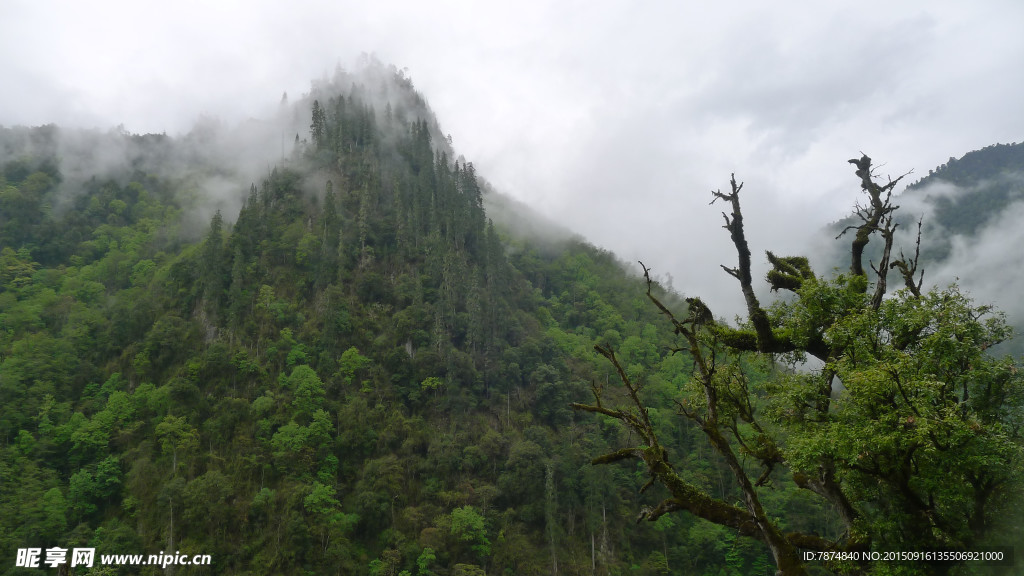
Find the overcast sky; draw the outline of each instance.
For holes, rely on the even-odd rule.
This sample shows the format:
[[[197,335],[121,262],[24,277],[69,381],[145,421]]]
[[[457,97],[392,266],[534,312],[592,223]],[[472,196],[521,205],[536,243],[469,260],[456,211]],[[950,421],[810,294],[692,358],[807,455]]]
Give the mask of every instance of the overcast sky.
[[[465,157],[495,186],[628,260],[642,259],[684,292],[705,294],[717,312],[737,312],[741,299],[717,264],[736,261],[717,206],[707,206],[712,188],[726,188],[731,171],[743,182],[749,235],[757,261],[766,247],[785,253],[800,251],[810,233],[849,211],[859,189],[847,159],[866,152],[894,176],[913,169],[919,177],[947,159],[990,144],[1024,141],[1024,1],[804,2],[522,2],[313,2],[177,0],[155,2],[4,0],[0,5],[0,125],[57,123],[102,128],[123,124],[128,131],[183,134],[201,113],[234,122],[273,110],[284,91],[298,96],[337,65],[352,69],[361,52],[373,53],[383,62],[405,68]]]

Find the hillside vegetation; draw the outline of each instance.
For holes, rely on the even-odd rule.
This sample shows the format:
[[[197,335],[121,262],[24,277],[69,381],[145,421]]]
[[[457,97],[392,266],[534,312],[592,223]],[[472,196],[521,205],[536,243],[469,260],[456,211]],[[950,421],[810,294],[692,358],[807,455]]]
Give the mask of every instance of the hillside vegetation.
[[[683,517],[633,526],[631,518],[658,494],[637,494],[646,477],[629,469],[590,466],[592,456],[627,445],[630,433],[616,422],[573,413],[568,405],[616,376],[592,348],[598,343],[614,346],[633,374],[644,379],[671,452],[692,465],[694,482],[728,498],[727,470],[695,432],[670,420],[672,396],[689,375],[688,359],[668,353],[667,324],[643,299],[645,287],[610,254],[575,239],[542,245],[492,224],[482,205],[485,186],[470,163],[457,157],[407,77],[373,66],[355,76],[342,72],[281,112],[284,121],[255,130],[283,154],[249,186],[214,124],[182,137],[72,131],[53,126],[1,129],[0,210],[0,573],[30,573],[13,565],[18,548],[94,547],[99,554],[211,554],[213,566],[176,568],[190,574],[470,574],[478,567],[490,574],[646,574],[770,570],[764,548],[719,527]],[[806,527],[828,531],[829,516],[791,490],[775,496],[804,515]],[[161,573],[156,567],[95,567],[88,573]]]
[[[1010,336],[1001,318],[953,288],[929,292],[900,268],[907,288],[891,293],[868,250],[846,276],[816,276],[805,257],[770,257],[769,287],[793,294],[763,308],[755,295],[735,178],[731,195],[717,192],[740,263],[731,273],[747,301],[748,322],[723,323],[697,298],[683,298],[552,223],[533,220],[528,209],[496,193],[455,148],[405,74],[372,62],[354,75],[340,70],[293,103],[283,98],[277,117],[228,128],[208,119],[184,136],[69,130],[55,126],[0,128],[0,574],[36,573],[15,563],[29,548],[95,548],[97,554],[210,554],[212,565],[169,568],[183,574],[332,574],[381,576],[746,574],[865,573],[953,573],[958,564],[807,561],[800,551],[845,552],[1006,544],[1019,534],[1021,520],[1011,513],[1022,475],[1021,378],[1013,361],[996,359],[985,350]],[[965,179],[1017,161],[1018,146],[952,162],[933,174]],[[863,211],[858,235],[893,238],[895,209],[887,200]],[[990,181],[1008,184],[985,196],[996,207],[1018,198],[1009,167]],[[162,574],[158,566],[97,565],[78,574]],[[856,163],[864,191],[877,192],[866,155]],[[981,228],[995,208],[981,208],[961,224]],[[892,262],[916,270],[917,259],[892,253]]]

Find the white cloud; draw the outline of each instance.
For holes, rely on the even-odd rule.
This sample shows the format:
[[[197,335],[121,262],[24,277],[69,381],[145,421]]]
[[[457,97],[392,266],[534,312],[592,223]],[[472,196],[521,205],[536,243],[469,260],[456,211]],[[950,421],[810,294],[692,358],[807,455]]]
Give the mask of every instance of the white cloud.
[[[105,128],[123,123],[132,132],[184,133],[204,112],[234,122],[273,111],[283,90],[294,96],[309,90],[311,81],[367,52],[408,71],[460,151],[496,186],[626,258],[641,257],[662,273],[671,273],[681,291],[713,293],[712,305],[732,310],[740,303],[731,281],[717,266],[734,260],[717,207],[707,207],[711,189],[727,186],[731,171],[744,181],[754,251],[797,252],[821,223],[837,219],[853,205],[859,187],[846,160],[864,150],[894,174],[927,168],[986,144],[1022,140],[1024,77],[1015,73],[1024,57],[1024,4],[1015,1],[967,2],[729,2],[716,4],[681,2],[419,2],[121,1],[71,2],[14,0],[0,6],[0,125],[54,123]]]

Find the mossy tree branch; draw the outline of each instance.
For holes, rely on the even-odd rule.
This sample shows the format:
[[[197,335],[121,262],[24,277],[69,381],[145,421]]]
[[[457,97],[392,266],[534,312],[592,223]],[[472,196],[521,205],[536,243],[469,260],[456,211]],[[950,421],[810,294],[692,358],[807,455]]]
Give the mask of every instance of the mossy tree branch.
[[[654,520],[667,513],[683,510],[766,543],[781,574],[805,574],[799,550],[866,551],[876,542],[891,544],[893,522],[907,531],[898,541],[968,546],[990,530],[990,505],[1014,472],[1007,470],[1021,451],[1020,429],[995,418],[991,430],[1001,430],[998,443],[982,422],[1008,401],[991,391],[1024,389],[1014,366],[986,360],[982,352],[1005,335],[998,322],[982,322],[988,307],[976,307],[955,292],[921,295],[922,274],[919,270],[921,223],[913,256],[892,256],[898,227],[891,193],[903,176],[876,184],[869,156],[852,160],[869,203],[855,210],[860,223],[842,232],[855,231],[851,247],[851,273],[832,280],[818,280],[807,259],[766,253],[771,269],[766,276],[770,289],[791,291],[797,298],[766,311],[758,300],[752,284],[751,252],[744,230],[740,196],[743,184],[730,177],[730,192],[713,191],[713,201],[728,201],[731,211],[722,215],[739,259],[735,267],[721,267],[740,283],[748,318],[739,328],[718,320],[701,298],[687,298],[687,316],[678,318],[653,292],[650,271],[642,262],[648,298],[669,321],[682,342],[671,351],[687,353],[694,362],[686,394],[675,401],[678,414],[696,424],[731,473],[741,498],[733,503],[714,498],[677,474],[648,416],[638,383],[633,382],[610,347],[595,347],[612,365],[626,391],[623,407],[605,405],[599,388],[594,388],[595,404],[573,404],[574,408],[619,419],[644,442],[593,459],[596,465],[637,458],[645,463],[651,479],[642,490],[659,483],[669,491],[669,497],[641,511],[639,519]],[[766,512],[758,488],[769,485],[773,469],[786,468],[798,487],[818,495],[834,509],[846,530],[835,540],[816,534],[782,532],[780,522]],[[823,366],[810,375],[785,375],[762,390],[781,396],[765,399],[736,366],[722,360],[724,354],[792,354],[799,360],[806,354],[822,360]],[[867,265],[875,275],[873,286],[863,263],[865,246],[876,233],[883,241],[880,260]],[[887,273],[895,268],[908,289],[887,299]],[[843,402],[832,403],[837,381],[843,381]],[[868,569],[869,565],[825,566],[846,571]],[[895,508],[891,517],[881,517],[880,502]],[[948,473],[959,476],[960,483],[942,484]],[[760,474],[748,467],[752,457],[760,466]],[[865,494],[866,484],[879,493]],[[956,363],[948,355],[962,355]],[[758,411],[771,415],[770,423]]]

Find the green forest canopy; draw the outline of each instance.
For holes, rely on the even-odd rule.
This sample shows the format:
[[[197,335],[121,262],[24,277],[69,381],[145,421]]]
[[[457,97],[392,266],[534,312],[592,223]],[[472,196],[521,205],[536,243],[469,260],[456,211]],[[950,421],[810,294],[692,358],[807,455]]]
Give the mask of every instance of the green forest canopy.
[[[649,477],[647,467],[591,466],[593,456],[636,447],[636,432],[613,417],[594,418],[568,409],[598,386],[610,390],[621,374],[592,348],[609,347],[624,375],[643,384],[644,411],[663,452],[690,485],[725,503],[743,499],[734,465],[701,428],[677,417],[679,396],[700,383],[691,356],[672,353],[674,324],[645,299],[647,291],[673,310],[683,310],[683,299],[631,276],[613,256],[574,239],[545,247],[493,226],[482,206],[486,187],[470,163],[457,158],[408,78],[392,69],[372,67],[355,75],[340,73],[293,106],[309,123],[276,166],[237,193],[237,213],[216,213],[197,235],[192,215],[202,212],[201,182],[233,171],[224,157],[194,154],[196,139],[149,135],[80,133],[53,127],[0,129],[3,158],[0,204],[0,573],[28,573],[13,564],[18,548],[91,546],[100,554],[152,554],[172,550],[213,556],[212,567],[191,569],[195,574],[468,574],[484,568],[489,574],[565,574],[772,573],[770,549],[732,529],[682,514],[632,526],[637,510],[656,509],[669,493],[657,487],[640,494]],[[838,539],[846,526],[842,513],[801,487],[799,476],[776,473],[757,495],[795,531]],[[722,362],[757,391],[792,380],[779,402],[815,399],[818,381],[747,356]],[[789,326],[791,342],[823,332],[822,315],[793,306],[765,310],[771,327]],[[846,285],[814,280],[800,289],[845,307],[864,295]],[[125,161],[99,175],[83,173],[88,151],[119,149]],[[868,523],[891,521],[876,543],[921,518],[890,516],[866,513]],[[1010,366],[971,355],[997,377]],[[1007,416],[997,411],[977,421],[985,431]],[[94,572],[156,573],[156,568],[111,568]],[[855,405],[836,428],[857,423]],[[796,416],[775,405],[777,424]],[[1019,436],[1006,435],[1007,450],[1019,450]],[[977,466],[1020,461],[1012,454]],[[785,461],[791,467],[799,455],[786,445]],[[742,439],[751,430],[730,414]],[[60,145],[72,137],[83,143],[72,151]],[[755,471],[757,459],[747,456],[744,470]]]

